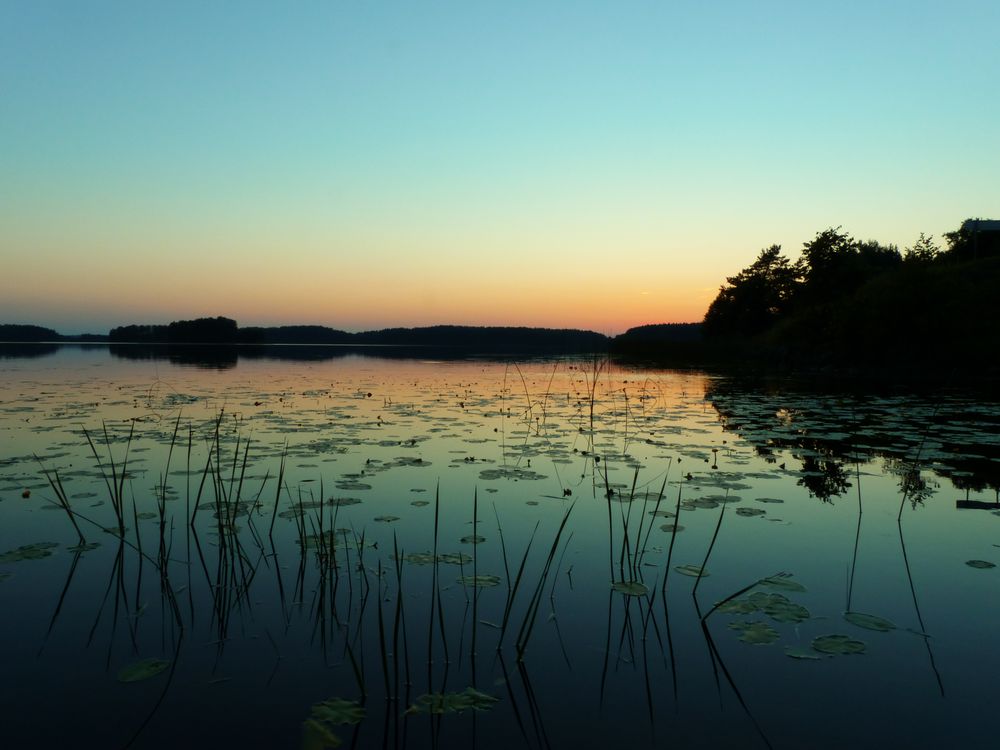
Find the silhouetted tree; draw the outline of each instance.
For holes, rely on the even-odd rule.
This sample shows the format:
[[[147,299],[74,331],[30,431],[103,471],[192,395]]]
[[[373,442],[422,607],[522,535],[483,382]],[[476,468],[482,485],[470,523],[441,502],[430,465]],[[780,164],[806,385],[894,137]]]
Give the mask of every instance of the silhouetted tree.
[[[238,341],[238,326],[236,321],[221,316],[214,318],[201,318],[193,320],[185,320],[172,322],[167,327],[167,341],[177,343],[234,343]]]
[[[902,257],[895,246],[884,246],[875,241],[856,241],[838,227],[819,232],[814,239],[804,244],[802,256],[798,262],[799,270],[804,280],[804,291],[809,305],[820,305],[837,300],[852,292],[869,278],[893,269],[900,265]]]
[[[63,337],[52,329],[30,324],[2,324],[0,327],[0,342],[21,342],[30,341],[35,342],[59,340]]]
[[[752,335],[765,331],[782,315],[787,311],[795,295],[800,273],[797,267],[781,254],[781,246],[773,245],[761,251],[756,261],[735,276],[727,278],[727,284],[720,287],[719,293],[706,312],[703,324],[706,335],[713,336],[740,335]]]
[[[904,262],[909,263],[929,263],[934,261],[940,256],[941,248],[933,242],[933,237],[926,236],[922,231],[918,239],[911,247],[905,248],[903,258]]]
[[[949,246],[946,256],[949,260],[963,261],[976,260],[1000,255],[1000,222],[994,220],[970,219],[964,221],[958,230],[943,235]]]

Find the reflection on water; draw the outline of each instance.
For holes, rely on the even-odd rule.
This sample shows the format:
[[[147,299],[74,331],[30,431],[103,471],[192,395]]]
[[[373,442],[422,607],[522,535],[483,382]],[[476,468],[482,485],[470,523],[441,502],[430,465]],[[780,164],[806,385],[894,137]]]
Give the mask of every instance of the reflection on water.
[[[8,357],[0,367],[0,608],[6,613],[1,694],[6,745],[174,747],[535,747],[656,746],[842,747],[883,745],[992,747],[988,717],[997,653],[989,645],[997,615],[997,404],[968,394],[839,394],[712,375],[626,368],[599,359],[504,362],[372,357],[339,351],[291,360],[237,356],[82,347],[36,359]]]

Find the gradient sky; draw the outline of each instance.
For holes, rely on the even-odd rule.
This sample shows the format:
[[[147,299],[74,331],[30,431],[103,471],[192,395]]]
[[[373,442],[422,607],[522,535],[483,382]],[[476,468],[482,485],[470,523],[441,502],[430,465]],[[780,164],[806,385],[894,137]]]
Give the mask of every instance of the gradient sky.
[[[909,246],[921,231],[939,237],[971,216],[1000,217],[1000,3],[995,0],[660,2],[428,2],[188,2],[0,0],[0,322],[34,322],[65,332],[104,331],[113,325],[222,314],[250,324],[316,323],[349,329],[448,323],[572,326],[614,333],[642,323],[699,320],[724,278],[750,263],[762,247],[779,242],[792,257],[818,230],[840,225],[855,236]]]

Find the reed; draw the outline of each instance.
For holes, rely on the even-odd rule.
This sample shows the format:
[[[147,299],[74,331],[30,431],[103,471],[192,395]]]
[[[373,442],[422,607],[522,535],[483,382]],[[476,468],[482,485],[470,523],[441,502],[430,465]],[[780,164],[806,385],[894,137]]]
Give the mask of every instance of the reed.
[[[663,580],[661,587],[661,597],[664,602],[664,606],[666,606],[666,590],[669,577],[674,546],[676,540],[677,530],[680,519],[682,485],[678,484],[677,502],[676,503],[673,528],[671,534]]]
[[[135,430],[135,423],[133,420],[126,443],[125,453],[120,467],[115,463],[112,442],[106,423],[102,422],[104,442],[108,457],[108,466],[106,467],[88,430],[84,427],[82,431],[87,441],[109,493],[109,498],[113,508],[118,524],[119,535],[124,538],[125,533],[124,518],[124,484],[127,474],[127,469],[129,454]]]
[[[280,459],[279,470],[277,478],[277,484],[274,505],[269,530],[269,538],[274,544],[273,535],[274,527],[280,501],[281,491],[283,486],[286,461],[288,446],[286,441]]]
[[[719,533],[728,503],[729,492],[727,489],[725,499],[722,506],[715,529],[704,559],[692,590],[692,597],[695,597],[699,585],[703,577],[710,556]]]
[[[472,588],[473,592],[472,607],[473,615],[472,622],[471,657],[474,666],[476,652],[476,647],[478,616],[479,586],[478,585],[478,549],[479,545],[477,541],[478,533],[478,487],[474,491],[473,514],[473,584]]]
[[[508,578],[508,593],[506,602],[497,645],[497,651],[501,650],[504,638],[509,622],[514,602],[521,583],[532,544],[535,538],[540,522],[536,522],[523,554],[512,587]]]
[[[519,660],[522,660],[535,624],[542,593],[546,581],[563,532],[575,506],[575,502],[566,511],[555,535],[544,566],[540,575],[520,628],[516,642],[516,648]]]
[[[77,523],[74,513],[71,507],[60,477],[57,470],[53,469],[51,474],[38,456],[34,455],[35,460],[38,462],[49,484],[56,496],[59,505],[66,514],[78,536],[81,545],[86,543],[85,537]]]

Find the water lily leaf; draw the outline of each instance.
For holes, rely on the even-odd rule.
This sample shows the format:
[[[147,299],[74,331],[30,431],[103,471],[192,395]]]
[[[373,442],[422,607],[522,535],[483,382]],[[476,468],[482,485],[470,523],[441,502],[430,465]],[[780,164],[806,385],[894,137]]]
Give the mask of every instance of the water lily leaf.
[[[424,507],[428,505],[430,501],[422,500],[415,500],[411,501],[410,505],[416,507]]]
[[[884,618],[869,614],[858,612],[846,612],[844,615],[845,620],[859,627],[870,630],[882,632],[887,632],[896,628],[894,623]]]
[[[443,553],[438,556],[438,561],[445,564],[462,565],[467,565],[473,562],[473,558],[465,553]]]
[[[474,576],[464,576],[457,578],[458,582],[466,586],[489,587],[498,586],[501,580],[498,576],[492,575],[481,575]]]
[[[372,489],[372,485],[353,479],[348,479],[344,480],[339,480],[334,483],[336,488],[341,490],[358,491],[363,491]]]
[[[819,660],[823,658],[813,651],[795,646],[785,646],[785,652],[786,656],[799,660]]]
[[[627,596],[643,596],[648,594],[649,588],[642,583],[637,581],[619,581],[612,584],[612,590],[623,594]]]
[[[424,713],[433,715],[451,713],[460,713],[469,709],[479,711],[490,710],[499,699],[479,691],[469,686],[465,691],[457,693],[432,693],[419,696],[414,704],[407,709],[406,714],[413,714]]]
[[[424,467],[429,466],[433,463],[420,457],[397,457],[395,460],[386,465],[389,467]]]
[[[467,565],[473,563],[473,558],[467,554],[461,553],[442,553],[437,556],[437,562],[441,563],[459,565]],[[433,553],[429,552],[419,552],[417,553],[408,553],[403,556],[404,561],[412,564],[421,565],[429,565],[434,563],[435,559]]]
[[[547,478],[546,476],[535,472],[529,469],[512,466],[504,466],[480,471],[480,479],[488,481],[498,479],[529,480],[527,481],[539,480]]]
[[[675,566],[675,571],[686,576],[697,577],[707,577],[710,573],[703,571],[702,566],[687,564],[685,565]]]
[[[765,511],[761,509],[753,508],[742,507],[736,509],[736,514],[740,516],[747,517],[751,517],[764,515]]]
[[[399,517],[391,515],[383,515],[374,518],[374,521],[379,522],[390,523],[399,520]]]
[[[980,569],[987,569],[997,567],[994,563],[987,561],[975,559],[973,560],[968,560],[965,564],[970,567]]]
[[[339,498],[331,498],[326,502],[330,505],[341,507],[359,504],[363,501],[359,498],[349,497],[341,497]]]
[[[749,614],[758,611],[757,605],[747,599],[733,599],[719,606],[717,611],[727,614]]]
[[[729,624],[729,628],[741,632],[739,640],[754,645],[767,645],[779,639],[779,635],[776,630],[766,623],[758,621],[736,621]]]
[[[460,542],[464,544],[479,544],[486,541],[485,537],[478,535],[468,535],[460,539]]]
[[[148,658],[131,663],[119,671],[117,676],[118,682],[129,683],[145,680],[153,677],[164,671],[170,665],[170,661],[157,658]]]
[[[836,655],[860,654],[864,652],[866,648],[866,644],[861,641],[853,639],[848,636],[839,634],[833,634],[817,637],[812,642],[812,648],[822,653]]]
[[[365,717],[365,709],[356,702],[348,701],[338,698],[332,698],[327,701],[313,705],[310,718],[303,723],[303,750],[327,750],[340,747],[342,743],[341,739],[332,731],[331,727],[346,724],[357,724]]]
[[[686,509],[693,510],[698,508],[707,509],[717,508],[720,504],[717,500],[710,498],[699,498],[695,499],[682,501],[681,505]]]
[[[92,551],[100,547],[101,546],[99,542],[94,542],[84,543],[82,542],[78,544],[67,548],[67,551],[77,553]]]
[[[334,697],[322,702],[314,704],[311,709],[311,719],[330,725],[356,725],[365,717],[365,708],[356,702]]]
[[[776,576],[763,579],[759,582],[759,585],[780,590],[792,592],[806,592],[807,588],[803,585],[793,580],[786,576]]]
[[[808,609],[791,601],[780,593],[754,592],[748,597],[749,601],[774,620],[780,622],[792,622],[796,623],[804,621],[810,617]]]
[[[304,535],[303,540],[305,544],[305,549],[341,549],[345,548],[358,549],[361,545],[361,539],[352,535],[351,530],[339,529],[335,531],[325,531],[322,536],[318,533]],[[369,539],[364,539],[364,548],[376,548],[376,543]],[[300,540],[295,540],[296,544],[300,544]]]
[[[665,532],[671,533],[680,532],[686,528],[682,525],[674,523],[661,524],[660,529]]]
[[[0,555],[0,564],[31,560],[41,559],[52,555],[52,549],[58,547],[58,543],[48,542],[33,543],[35,544],[24,545],[12,550],[10,550]]]
[[[784,500],[776,498],[764,497],[760,497],[758,498],[754,498],[755,502],[766,503],[784,503]]]
[[[303,725],[303,737],[302,750],[329,750],[340,747],[342,743],[340,738],[326,727],[319,722],[308,718]]]

